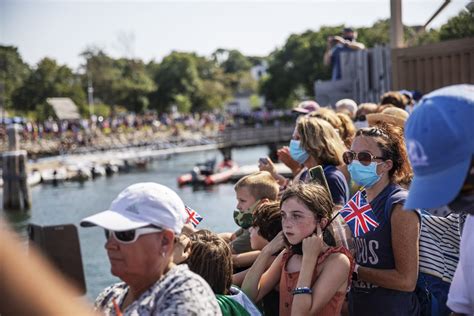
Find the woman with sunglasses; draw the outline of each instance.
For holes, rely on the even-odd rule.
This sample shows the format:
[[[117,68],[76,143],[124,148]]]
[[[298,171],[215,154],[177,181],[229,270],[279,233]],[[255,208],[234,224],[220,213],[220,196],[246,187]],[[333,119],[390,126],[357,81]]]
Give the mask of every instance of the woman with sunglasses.
[[[105,246],[111,266],[111,273],[124,281],[106,288],[97,298],[95,304],[96,309],[108,315],[222,315],[219,307],[210,287],[200,276],[190,271],[187,265],[174,265],[173,258],[175,236],[179,235],[187,218],[184,204],[176,193],[165,186],[155,183],[139,183],[130,186],[120,193],[107,210],[81,220],[81,226],[99,226],[104,228],[106,240]]]
[[[412,178],[411,168],[408,161],[401,129],[392,125],[382,124],[377,127],[361,129],[357,132],[350,151],[345,152],[343,157],[353,180],[365,189],[367,200],[370,204],[378,222],[378,227],[361,236],[355,238],[356,252],[356,266],[349,301],[351,315],[419,315],[419,305],[414,290],[417,282],[418,262],[419,217],[415,211],[404,210],[403,206],[408,194],[398,183]]]

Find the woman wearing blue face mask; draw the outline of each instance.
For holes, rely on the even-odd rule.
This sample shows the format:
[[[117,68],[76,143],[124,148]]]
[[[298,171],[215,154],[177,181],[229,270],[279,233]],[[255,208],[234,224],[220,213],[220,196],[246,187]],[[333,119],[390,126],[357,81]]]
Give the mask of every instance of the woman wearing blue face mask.
[[[414,211],[403,210],[403,206],[408,193],[398,183],[410,181],[412,173],[408,161],[401,129],[391,125],[383,124],[377,127],[361,129],[357,132],[350,151],[345,152],[343,157],[353,180],[365,188],[367,199],[371,206],[377,219],[379,226],[366,234],[355,238],[356,250],[356,266],[350,296],[350,309],[351,315],[419,315],[419,305],[414,290],[416,285],[418,269],[418,244],[420,224],[418,214]]]
[[[333,201],[336,205],[344,205],[347,201],[349,197],[349,188],[343,173],[337,167],[343,164],[342,155],[346,149],[341,139],[335,129],[326,121],[319,118],[306,116],[299,119],[289,145],[289,150],[291,158],[305,167],[293,178],[293,182],[309,182],[310,178],[308,174],[308,170],[318,165],[322,165]],[[278,181],[282,177],[277,174],[273,165],[270,161],[266,166],[260,166],[261,170],[269,171]]]

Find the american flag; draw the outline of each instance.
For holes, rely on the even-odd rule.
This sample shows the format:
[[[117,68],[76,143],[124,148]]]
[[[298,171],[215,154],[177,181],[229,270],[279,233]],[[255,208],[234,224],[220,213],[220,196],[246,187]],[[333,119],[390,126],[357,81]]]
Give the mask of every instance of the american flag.
[[[199,215],[196,211],[188,206],[185,205],[185,208],[189,216],[187,221],[186,222],[186,223],[190,223],[192,224],[195,229],[199,223],[203,220],[203,217]]]
[[[370,204],[369,204],[364,196],[363,197],[362,191],[358,191],[340,211],[341,215],[352,231],[355,237],[359,237],[376,228],[379,226],[375,215]]]

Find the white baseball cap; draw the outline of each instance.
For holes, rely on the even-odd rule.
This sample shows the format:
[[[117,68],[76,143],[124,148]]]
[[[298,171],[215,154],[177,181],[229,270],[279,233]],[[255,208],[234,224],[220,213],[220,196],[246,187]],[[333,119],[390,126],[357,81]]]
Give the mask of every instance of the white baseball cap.
[[[83,219],[80,223],[82,227],[99,226],[112,231],[122,231],[131,230],[151,225],[165,229],[170,229],[176,234],[180,234],[183,226],[188,218],[183,201],[174,191],[163,185],[151,182],[139,183],[131,185],[122,191],[112,203],[109,209]]]

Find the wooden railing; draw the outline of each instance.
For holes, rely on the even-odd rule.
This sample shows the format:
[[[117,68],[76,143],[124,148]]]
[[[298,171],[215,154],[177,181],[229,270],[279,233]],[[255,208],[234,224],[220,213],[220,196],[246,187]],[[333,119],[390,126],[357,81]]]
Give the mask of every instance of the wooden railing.
[[[396,49],[392,50],[392,89],[397,90],[401,89],[418,90],[423,93],[426,93],[441,87],[454,84],[467,83],[474,83],[474,38],[465,38],[463,39],[447,41],[415,47]]]
[[[246,126],[231,128],[226,128],[219,136],[217,140],[220,148],[226,148],[261,145],[276,143],[289,142],[291,138],[294,129],[294,125],[281,125],[279,126],[246,127]]]

